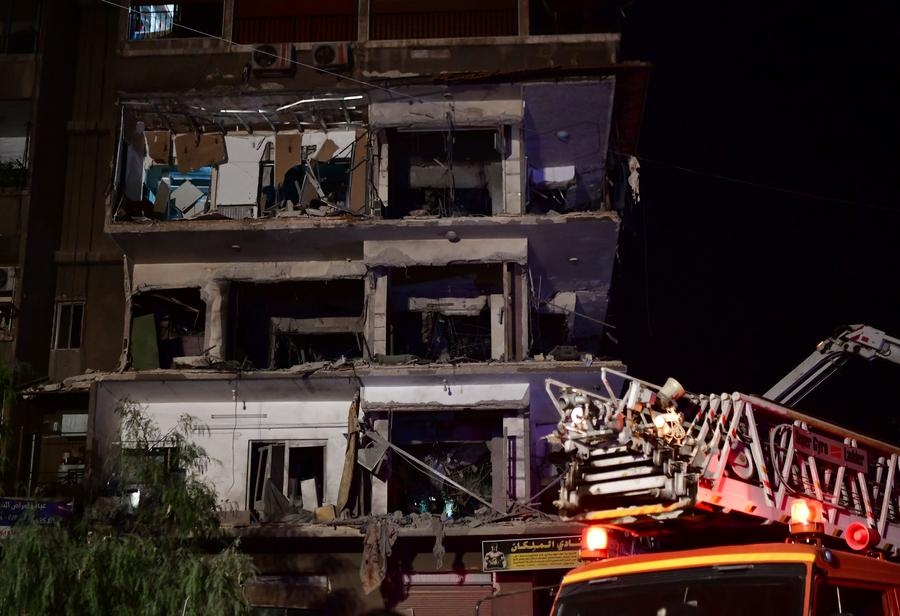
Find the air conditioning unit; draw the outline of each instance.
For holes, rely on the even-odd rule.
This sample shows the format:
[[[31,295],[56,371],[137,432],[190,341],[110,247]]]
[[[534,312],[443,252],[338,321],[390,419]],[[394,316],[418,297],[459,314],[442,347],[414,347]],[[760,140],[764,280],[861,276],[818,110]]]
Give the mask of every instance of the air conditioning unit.
[[[7,294],[12,294],[15,288],[16,271],[16,267],[0,267],[0,293]]]
[[[292,74],[296,71],[295,56],[295,50],[292,44],[283,43],[281,44],[265,44],[255,46],[252,54],[251,65],[254,74],[261,75],[283,76]]]
[[[219,205],[216,209],[217,212],[231,219],[235,219],[258,218],[258,206],[242,205]]]
[[[312,64],[318,68],[329,69],[345,69],[350,67],[351,61],[351,51],[350,44],[345,42],[339,42],[335,43],[318,43],[312,46]]]

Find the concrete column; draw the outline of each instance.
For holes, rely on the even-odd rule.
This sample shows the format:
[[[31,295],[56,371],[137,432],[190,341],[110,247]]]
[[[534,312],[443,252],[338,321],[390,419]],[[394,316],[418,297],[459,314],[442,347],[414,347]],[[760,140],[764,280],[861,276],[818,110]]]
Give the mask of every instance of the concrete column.
[[[503,431],[506,437],[507,458],[512,458],[514,467],[515,491],[517,501],[522,502],[528,501],[530,497],[530,449],[528,439],[528,432],[526,428],[528,421],[527,416],[503,417]],[[515,446],[515,451],[509,451],[510,438],[514,438]]]
[[[371,479],[371,511],[372,515],[388,514],[388,490],[387,482],[372,474]],[[390,439],[389,423],[388,419],[378,419],[373,422],[373,427],[376,432],[386,439]]]
[[[528,36],[530,33],[530,13],[529,0],[518,0],[518,32],[519,36]]]
[[[509,147],[509,155],[502,160],[503,174],[503,189],[504,209],[507,214],[524,214],[525,183],[522,131],[521,126],[512,126],[510,130]]]
[[[201,288],[201,299],[206,303],[206,313],[204,339],[204,349],[209,349],[209,356],[224,360],[226,356],[226,332],[228,301],[228,296],[230,288],[230,281],[213,280],[209,282]]]
[[[489,299],[490,307],[491,358],[497,360],[507,360],[507,353],[505,329],[505,320],[507,316],[505,308],[504,296],[501,294],[492,294]]]
[[[365,42],[369,40],[369,28],[370,6],[370,0],[358,0],[358,25],[357,40],[360,42]]]
[[[365,328],[369,352],[373,355],[387,355],[388,326],[387,321],[388,299],[388,274],[382,270],[377,270],[369,273],[367,277],[367,304]]]
[[[387,206],[389,206],[389,178],[388,174],[389,164],[389,154],[388,143],[384,140],[378,140],[378,163],[377,182],[378,198]],[[380,216],[382,212],[378,211],[376,215]]]
[[[228,41],[233,41],[234,25],[235,7],[237,0],[225,0],[223,6],[223,15],[222,38]]]
[[[516,325],[514,330],[516,338],[515,343],[515,359],[519,361],[524,360],[529,353],[530,343],[529,336],[530,300],[528,280],[525,268],[517,265],[514,268],[513,284],[515,301],[513,302]]]

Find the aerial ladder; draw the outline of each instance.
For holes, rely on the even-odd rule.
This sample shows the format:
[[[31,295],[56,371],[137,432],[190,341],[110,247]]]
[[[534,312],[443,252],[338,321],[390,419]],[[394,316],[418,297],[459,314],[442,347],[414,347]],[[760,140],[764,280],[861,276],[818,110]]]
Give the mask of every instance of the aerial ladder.
[[[866,358],[883,358],[900,363],[900,342],[869,326],[853,326],[820,344],[816,351],[763,397],[738,393],[699,395],[687,392],[674,378],[659,386],[610,369],[602,369],[600,394],[548,378],[545,388],[561,418],[555,431],[546,438],[568,452],[569,464],[561,480],[559,499],[555,503],[562,518],[638,528],[643,521],[658,525],[660,521],[701,519],[697,514],[727,516],[765,525],[787,524],[795,501],[818,502],[826,534],[862,543],[859,549],[873,549],[894,557],[900,556],[900,448],[795,411],[784,404],[804,396],[853,354]]]

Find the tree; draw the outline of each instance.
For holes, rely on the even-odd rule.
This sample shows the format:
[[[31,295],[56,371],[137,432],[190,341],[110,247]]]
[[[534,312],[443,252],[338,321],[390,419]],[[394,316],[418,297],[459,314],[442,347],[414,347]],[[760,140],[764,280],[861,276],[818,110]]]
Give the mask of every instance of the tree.
[[[251,559],[222,537],[215,516],[216,493],[201,477],[210,461],[205,451],[191,440],[191,435],[203,428],[187,415],[171,430],[164,434],[139,405],[126,401],[118,407],[122,425],[122,441],[110,474],[115,495],[97,499],[80,520],[68,525],[43,526],[25,521],[17,526],[14,535],[0,544],[0,602],[4,614],[38,615],[43,614],[77,615],[94,614],[147,616],[245,614],[249,610],[241,587],[254,573]]]

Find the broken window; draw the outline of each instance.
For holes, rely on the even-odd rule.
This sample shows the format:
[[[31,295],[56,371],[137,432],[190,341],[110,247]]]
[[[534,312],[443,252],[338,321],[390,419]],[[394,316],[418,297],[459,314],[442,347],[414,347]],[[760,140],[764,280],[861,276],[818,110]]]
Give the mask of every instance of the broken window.
[[[388,355],[410,354],[421,358],[436,361],[448,361],[466,359],[483,361],[492,358],[492,325],[490,296],[502,293],[502,279],[499,264],[480,264],[439,267],[412,267],[393,270],[391,278]]]
[[[286,500],[286,505],[292,509],[301,509],[313,511],[322,505],[325,487],[324,474],[325,447],[297,441],[251,441],[248,482],[248,507],[253,510],[272,513],[271,495],[266,494],[267,487],[280,493]]]
[[[30,99],[20,101],[0,101],[0,187],[18,187],[25,184],[32,104]]]
[[[144,192],[144,200],[154,204],[153,211],[163,220],[172,220],[195,217],[206,212],[209,202],[212,170],[210,166],[187,172],[180,172],[176,167],[167,165],[153,165],[145,171]]]
[[[222,36],[223,14],[223,0],[182,0],[177,3],[162,3],[158,4],[146,3],[138,0],[132,2],[129,14],[129,40],[142,40],[212,36],[217,37]]]
[[[461,490],[422,469],[399,455],[392,456],[391,473],[388,483],[388,511],[400,510],[405,513],[430,513],[455,518],[471,515],[485,505],[472,495],[493,504],[495,487],[504,488],[502,477],[507,467],[506,439],[502,438],[502,422],[499,413],[476,413],[472,411],[445,411],[441,412],[415,412],[395,413],[392,421],[391,441],[405,451],[435,470],[451,479],[466,490]]]
[[[338,41],[351,41],[357,39],[357,24],[358,4],[357,0],[329,0],[328,4],[315,2],[260,2],[256,0],[236,0],[235,39],[237,43],[255,45],[266,43]]]
[[[513,0],[461,0],[451,3],[435,0],[372,0],[370,14],[371,38],[376,39],[409,39],[513,36],[517,35],[517,3]]]
[[[335,280],[269,283],[263,284],[238,282],[231,285],[229,304],[229,359],[251,362],[252,366],[279,369],[314,361],[333,361],[342,358],[361,358],[364,354],[363,321],[364,289],[362,280]]]
[[[575,82],[552,84],[529,84],[524,87],[524,147],[527,163],[527,213],[544,214],[550,211],[562,212],[596,210],[604,207],[604,191],[606,179],[606,163],[613,98],[613,82]],[[573,122],[572,118],[594,117],[597,121]]]
[[[131,344],[132,364],[135,370],[172,367],[173,360],[178,357],[203,355],[206,308],[197,288],[150,291],[135,295],[132,300],[132,323]]]
[[[35,0],[0,0],[0,53],[19,54],[33,53],[36,49],[39,19],[39,2]]]
[[[0,297],[0,339],[7,339],[12,335],[13,329],[13,325],[17,312],[10,298],[4,297]]]
[[[53,349],[79,349],[82,337],[84,302],[56,302],[53,330]]]
[[[503,208],[503,172],[501,158],[502,142],[501,133],[495,130],[467,130],[451,127],[447,131],[408,132],[391,129],[387,131],[389,146],[389,206],[384,208],[382,213],[385,218],[400,218],[410,216],[489,216]]]

